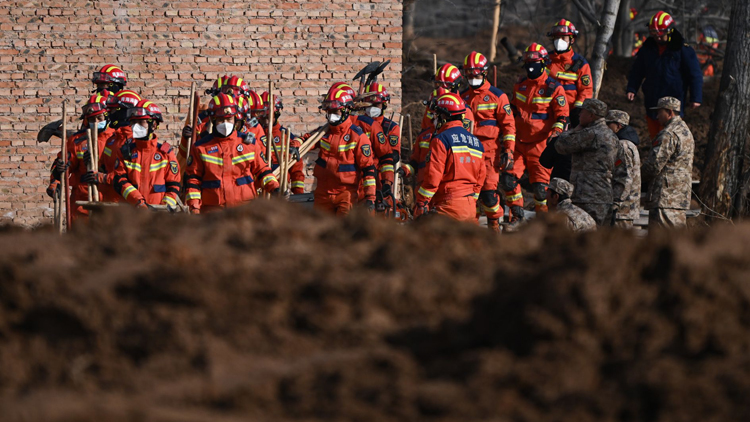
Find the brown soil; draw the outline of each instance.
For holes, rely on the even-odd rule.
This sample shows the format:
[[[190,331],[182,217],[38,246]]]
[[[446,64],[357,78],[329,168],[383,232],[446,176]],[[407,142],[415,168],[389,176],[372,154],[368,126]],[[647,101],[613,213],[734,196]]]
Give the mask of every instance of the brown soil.
[[[202,220],[117,209],[63,238],[46,229],[31,233],[8,229],[0,234],[0,405],[3,421],[562,421],[744,421],[750,413],[750,262],[750,225],[720,226],[708,231],[653,233],[645,241],[617,230],[574,237],[555,220],[536,221],[516,236],[492,237],[486,230],[437,218],[404,227],[357,214],[343,221],[287,204],[259,202]]]

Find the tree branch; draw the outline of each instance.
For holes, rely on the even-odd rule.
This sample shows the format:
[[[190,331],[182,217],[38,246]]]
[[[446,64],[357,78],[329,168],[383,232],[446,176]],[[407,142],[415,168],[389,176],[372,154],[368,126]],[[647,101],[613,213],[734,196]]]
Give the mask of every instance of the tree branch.
[[[597,27],[601,27],[601,24],[591,12],[588,8],[584,7],[580,0],[572,0],[573,3],[587,20]]]

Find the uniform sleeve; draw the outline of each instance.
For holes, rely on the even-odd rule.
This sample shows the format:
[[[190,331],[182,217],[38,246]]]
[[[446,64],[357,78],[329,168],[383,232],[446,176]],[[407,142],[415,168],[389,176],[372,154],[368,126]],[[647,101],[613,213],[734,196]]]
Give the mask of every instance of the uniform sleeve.
[[[114,189],[130,204],[135,205],[145,200],[144,196],[132,184],[128,177],[125,162],[120,151],[115,151],[116,163],[119,163],[115,169],[114,184]]]
[[[681,63],[683,78],[689,82],[691,101],[697,103],[702,103],[702,97],[703,75],[700,65],[695,52],[693,48],[685,45],[682,49],[682,63]]]
[[[389,139],[380,123],[373,121],[370,134],[370,142],[377,160],[377,171],[379,175],[379,180],[384,183],[393,183],[394,177],[394,167],[395,163],[392,155],[392,151],[389,145]]]
[[[552,109],[555,116],[555,122],[552,127],[552,132],[563,132],[569,116],[569,106],[562,86],[557,86],[553,94]]]
[[[646,63],[644,50],[642,47],[636,55],[635,61],[628,76],[628,82],[626,92],[631,93],[637,93],[645,76],[647,63]]]
[[[260,185],[264,191],[271,192],[279,188],[279,184],[278,179],[274,176],[273,171],[266,160],[256,158],[256,159],[252,161],[252,171],[255,179],[260,181]]]
[[[589,64],[586,63],[578,70],[577,91],[576,99],[573,105],[569,104],[569,107],[581,107],[585,99],[593,98],[593,81]]]
[[[559,135],[554,145],[557,152],[564,155],[567,155],[580,152],[585,151],[591,148],[592,141],[595,137],[591,130],[584,129],[582,130],[565,132]]]
[[[628,192],[626,190],[628,183],[629,174],[627,166],[628,161],[626,155],[629,151],[622,145],[622,141],[618,141],[617,149],[617,153],[612,180],[613,196],[614,203],[622,203],[626,198]]]
[[[198,153],[199,149],[195,149],[192,151],[196,154],[190,158],[190,162],[185,172],[185,184],[187,204],[191,212],[195,210],[200,211],[202,203],[201,186],[205,170],[204,163],[197,153]]]
[[[642,166],[642,176],[644,180],[651,181],[659,174],[666,165],[670,158],[675,153],[676,143],[675,136],[666,131],[662,131],[655,140],[647,158]]]
[[[180,168],[174,151],[170,151],[167,155],[169,159],[169,166],[165,169],[167,173],[165,177],[166,193],[161,204],[168,205],[173,208],[176,208],[181,187],[180,178]]]
[[[508,99],[507,95],[503,94],[498,99],[498,105],[495,117],[498,123],[502,137],[502,144],[503,148],[498,148],[498,153],[502,153],[501,149],[513,152],[515,148],[516,134],[515,120]]]
[[[481,191],[484,185],[485,180],[487,176],[487,169],[483,162],[485,160],[480,160],[478,167],[479,168],[479,172],[477,176],[477,183],[474,188],[474,199],[477,200]]]
[[[372,145],[370,139],[364,135],[359,135],[359,140],[355,153],[355,158],[357,166],[362,175],[365,199],[374,202],[376,198],[376,170],[373,158],[372,157]],[[356,135],[355,131],[351,133]]]
[[[417,204],[429,204],[438,189],[443,177],[445,169],[448,152],[443,142],[439,140],[431,143],[430,150],[428,154],[429,159],[426,166],[424,179],[416,194],[415,200]]]

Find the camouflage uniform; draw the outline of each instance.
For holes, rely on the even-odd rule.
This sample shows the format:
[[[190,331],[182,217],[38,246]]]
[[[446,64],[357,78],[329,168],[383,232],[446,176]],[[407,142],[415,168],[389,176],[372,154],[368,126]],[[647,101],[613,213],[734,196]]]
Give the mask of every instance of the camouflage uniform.
[[[684,227],[686,223],[685,211],[689,209],[691,198],[692,168],[694,152],[694,140],[692,134],[684,121],[677,115],[671,119],[654,140],[649,154],[642,167],[642,177],[649,182],[649,194],[646,206],[649,211],[649,229],[656,226],[671,227]],[[657,108],[665,108],[679,113],[680,107],[680,101],[672,97],[665,97],[659,100]]]
[[[562,133],[558,138],[555,145],[556,151],[561,154],[572,154],[572,161],[571,182],[576,186],[571,198],[574,204],[578,206],[590,214],[598,225],[611,225],[613,201],[612,178],[617,151],[617,138],[605,123],[604,117],[607,113],[607,106],[603,102],[593,99],[586,99],[583,108],[600,117],[585,128],[578,128]]]
[[[615,226],[622,228],[632,228],[634,220],[638,218],[639,214],[641,187],[640,158],[637,146],[633,141],[621,138],[618,134],[618,150],[613,177],[613,194],[615,213]],[[629,116],[625,111],[612,110],[607,114],[606,123],[617,123],[623,126],[623,131],[629,123]]]
[[[596,223],[592,217],[587,212],[573,204],[569,197],[573,194],[574,188],[570,182],[560,178],[553,178],[550,183],[549,190],[550,190],[566,197],[557,204],[555,211],[566,215],[568,219],[568,227],[575,232],[596,230]]]

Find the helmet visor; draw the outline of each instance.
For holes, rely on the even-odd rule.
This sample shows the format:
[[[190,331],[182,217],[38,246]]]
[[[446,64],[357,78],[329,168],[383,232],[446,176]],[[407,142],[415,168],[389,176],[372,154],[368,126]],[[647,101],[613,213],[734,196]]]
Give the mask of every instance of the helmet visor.
[[[568,26],[556,26],[551,29],[551,30],[549,34],[550,37],[556,37],[561,36],[572,35],[573,33]]]
[[[320,108],[323,110],[341,110],[346,108],[352,104],[336,100],[326,100],[328,101],[323,101],[323,102]]]
[[[484,70],[483,68],[469,67],[471,68],[465,68],[464,71],[465,75],[470,76],[480,76],[483,74]],[[449,88],[450,86],[451,85],[446,85],[443,87]]]
[[[543,61],[545,57],[539,52],[537,51],[526,51],[523,55],[523,61],[526,62],[534,62]]]
[[[129,120],[134,119],[132,120],[154,119],[160,122],[162,121],[161,115],[152,112],[145,108],[141,107],[134,107],[128,109],[126,113],[126,118]]]
[[[82,113],[84,117],[88,117],[97,114],[99,114],[105,111],[107,107],[105,103],[93,103],[91,104],[87,104],[82,107]]]

